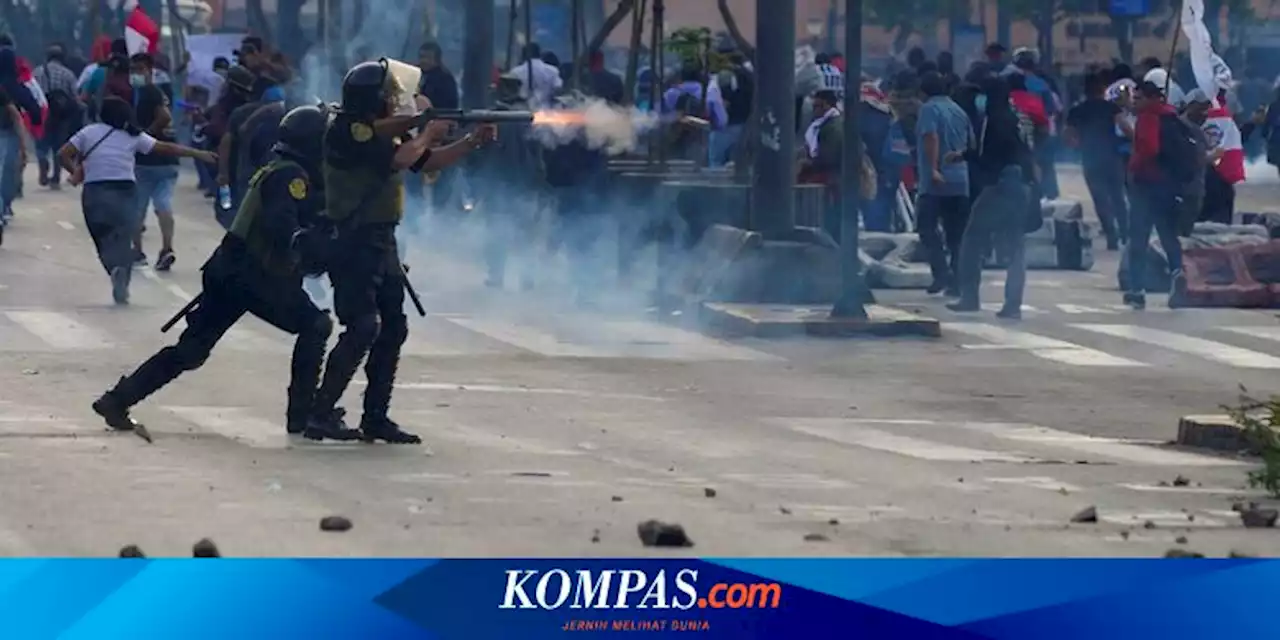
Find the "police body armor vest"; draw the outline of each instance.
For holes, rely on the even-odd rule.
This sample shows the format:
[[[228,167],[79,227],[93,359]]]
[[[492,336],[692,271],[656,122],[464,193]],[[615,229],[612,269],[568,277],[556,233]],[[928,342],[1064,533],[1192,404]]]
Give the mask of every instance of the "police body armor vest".
[[[403,183],[399,172],[387,167],[375,167],[361,162],[356,158],[336,157],[327,147],[324,151],[323,167],[325,186],[325,215],[341,228],[377,224],[398,224],[403,216]],[[340,116],[331,121],[330,126],[350,126],[351,121]]]
[[[274,275],[286,276],[294,274],[297,269],[295,256],[289,247],[280,247],[262,231],[259,219],[264,212],[264,206],[261,188],[263,181],[274,172],[287,167],[303,168],[298,163],[282,158],[276,158],[257,171],[249,181],[249,187],[228,233],[242,241],[248,253],[257,260],[264,270]],[[306,203],[298,203],[300,207]]]

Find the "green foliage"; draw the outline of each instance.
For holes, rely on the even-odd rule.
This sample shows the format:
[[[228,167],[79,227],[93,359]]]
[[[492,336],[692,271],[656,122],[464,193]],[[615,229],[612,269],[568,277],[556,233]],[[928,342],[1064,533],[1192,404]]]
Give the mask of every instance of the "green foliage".
[[[667,50],[678,56],[683,65],[702,66],[705,56],[708,60],[711,72],[715,73],[730,66],[728,57],[715,51],[712,31],[705,27],[687,27],[674,30],[666,39],[665,46]]]
[[[1248,472],[1248,479],[1251,487],[1260,487],[1276,497],[1280,497],[1280,395],[1274,396],[1267,400],[1260,400],[1249,396],[1243,388],[1239,406],[1227,408],[1232,418],[1244,431],[1253,451],[1261,456],[1262,468]]]

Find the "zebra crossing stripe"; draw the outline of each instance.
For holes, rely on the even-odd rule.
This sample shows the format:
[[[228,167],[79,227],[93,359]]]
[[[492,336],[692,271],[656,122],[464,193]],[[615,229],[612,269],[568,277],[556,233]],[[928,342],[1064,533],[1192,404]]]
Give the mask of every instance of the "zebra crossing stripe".
[[[1280,358],[1254,351],[1200,338],[1134,325],[1078,324],[1073,324],[1072,327],[1101,334],[1127,339],[1168,349],[1241,368],[1264,369],[1280,369]]]
[[[92,350],[109,348],[113,346],[105,335],[65,314],[51,311],[26,310],[5,312],[6,317],[54,349],[63,350]]]
[[[1027,446],[1069,450],[1088,455],[1095,455],[1126,463],[1144,466],[1197,467],[1232,467],[1247,464],[1236,460],[1207,455],[1203,455],[1159,448],[1156,442],[1117,439],[1086,435],[1037,426],[999,423],[968,422],[959,424],[964,428]]]
[[[891,453],[907,457],[936,462],[968,462],[1030,463],[1038,460],[1020,454],[1000,452],[958,446],[866,428],[849,429],[843,428],[839,421],[810,420],[792,422],[789,426],[794,431],[833,442]]]
[[[203,430],[247,445],[253,448],[270,449],[284,449],[290,446],[289,438],[282,422],[275,422],[256,417],[243,408],[237,407],[193,406],[166,406],[164,409],[199,427]]]
[[[946,325],[946,329],[988,341],[990,345],[961,345],[962,348],[979,350],[992,348],[1003,349],[1024,350],[1039,358],[1076,366],[1137,367],[1146,367],[1146,364],[1112,355],[1068,342],[1025,332],[1018,331],[999,326],[980,323],[951,323]]]
[[[1260,326],[1256,327],[1223,327],[1222,330],[1228,331],[1237,334],[1265,340],[1280,342],[1280,326]]]

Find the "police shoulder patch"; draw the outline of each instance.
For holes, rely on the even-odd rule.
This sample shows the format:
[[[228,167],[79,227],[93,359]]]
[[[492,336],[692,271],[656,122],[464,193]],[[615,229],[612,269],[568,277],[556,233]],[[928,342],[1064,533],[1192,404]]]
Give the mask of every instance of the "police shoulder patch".
[[[373,131],[370,126],[362,122],[353,122],[350,129],[352,137],[355,141],[363,143],[369,141],[373,136]]]
[[[290,194],[294,199],[300,201],[305,199],[307,195],[307,182],[301,178],[295,178],[289,183],[288,187]]]

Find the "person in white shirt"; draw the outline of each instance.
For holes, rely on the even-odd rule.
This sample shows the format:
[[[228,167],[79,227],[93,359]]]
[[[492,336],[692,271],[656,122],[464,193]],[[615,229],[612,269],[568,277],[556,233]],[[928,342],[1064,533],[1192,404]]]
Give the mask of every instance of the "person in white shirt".
[[[154,154],[191,158],[208,163],[217,162],[214,154],[167,142],[159,141],[136,127],[132,105],[120,98],[108,97],[103,102],[100,111],[100,122],[87,125],[71,137],[59,152],[59,161],[71,176],[70,182],[74,187],[83,184],[82,207],[85,223],[97,250],[100,261],[111,278],[113,297],[117,304],[128,304],[128,289],[135,258],[133,241],[142,220],[137,203],[135,179],[135,154]]]
[[[541,48],[536,42],[525,45],[522,54],[523,62],[509,70],[505,76],[518,79],[522,82],[520,97],[528,101],[532,107],[536,108],[550,105],[553,98],[564,85],[559,69],[543,61]]]

